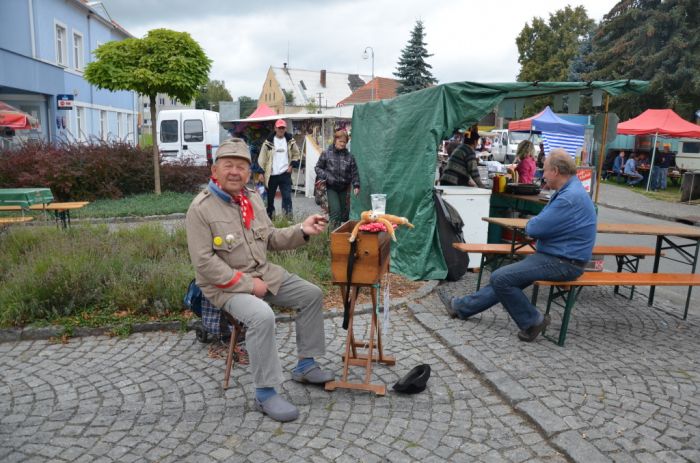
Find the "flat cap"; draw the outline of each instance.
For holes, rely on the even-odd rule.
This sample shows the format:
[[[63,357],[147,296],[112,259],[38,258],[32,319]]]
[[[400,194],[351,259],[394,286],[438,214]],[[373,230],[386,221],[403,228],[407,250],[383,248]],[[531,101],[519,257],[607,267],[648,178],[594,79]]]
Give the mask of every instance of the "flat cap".
[[[247,160],[249,164],[252,163],[249,149],[245,141],[239,138],[232,138],[222,143],[217,150],[215,159],[217,160],[221,158],[234,157]]]

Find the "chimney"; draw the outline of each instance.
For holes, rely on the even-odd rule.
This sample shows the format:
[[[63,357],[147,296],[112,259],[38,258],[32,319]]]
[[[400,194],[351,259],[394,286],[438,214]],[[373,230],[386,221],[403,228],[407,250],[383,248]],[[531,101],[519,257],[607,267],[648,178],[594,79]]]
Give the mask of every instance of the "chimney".
[[[326,70],[321,70],[320,73],[320,82],[321,86],[325,88],[326,86]]]

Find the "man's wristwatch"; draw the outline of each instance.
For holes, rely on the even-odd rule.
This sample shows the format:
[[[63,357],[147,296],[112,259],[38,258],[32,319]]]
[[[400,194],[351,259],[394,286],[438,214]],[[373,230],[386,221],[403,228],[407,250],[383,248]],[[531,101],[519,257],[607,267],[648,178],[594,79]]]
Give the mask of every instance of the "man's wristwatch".
[[[304,240],[307,241],[308,241],[310,237],[303,229],[303,224],[300,224],[300,229],[303,235]]]

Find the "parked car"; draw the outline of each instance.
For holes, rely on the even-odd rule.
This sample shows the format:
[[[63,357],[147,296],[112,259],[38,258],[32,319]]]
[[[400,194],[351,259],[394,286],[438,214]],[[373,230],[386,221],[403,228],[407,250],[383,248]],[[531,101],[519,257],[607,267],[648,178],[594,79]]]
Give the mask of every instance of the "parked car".
[[[513,162],[515,158],[518,144],[524,140],[530,140],[535,144],[536,156],[539,152],[540,137],[537,133],[521,132],[512,132],[507,129],[492,130],[496,134],[491,149],[491,155],[492,159],[508,165]]]
[[[675,159],[676,166],[683,170],[688,170],[692,171],[696,170],[700,170],[700,139],[680,139],[678,142],[678,150]]]
[[[195,165],[206,165],[212,163],[212,157],[220,142],[219,127],[219,112],[195,109],[185,109],[183,110],[163,110],[158,114],[157,123],[157,134],[158,146],[164,162],[191,159]]]

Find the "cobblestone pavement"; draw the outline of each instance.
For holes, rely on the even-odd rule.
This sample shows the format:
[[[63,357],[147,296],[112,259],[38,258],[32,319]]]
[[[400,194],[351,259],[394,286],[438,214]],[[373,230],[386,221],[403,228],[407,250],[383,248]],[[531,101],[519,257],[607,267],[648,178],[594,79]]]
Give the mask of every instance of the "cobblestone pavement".
[[[251,408],[252,381],[247,367],[234,366],[231,386],[226,392],[221,389],[225,360],[207,358],[208,346],[196,341],[192,332],[135,334],[127,338],[89,337],[72,339],[65,346],[36,340],[0,344],[0,461],[128,462],[133,461],[252,461],[256,462],[361,461],[567,461],[538,428],[517,412],[436,337],[416,322],[405,308],[391,312],[391,327],[385,352],[397,355],[397,366],[375,366],[373,381],[391,385],[418,363],[429,363],[433,372],[426,392],[406,397],[389,391],[384,398],[360,391],[338,390],[332,393],[288,381],[283,384],[283,393],[299,406],[302,416],[294,423],[278,424]],[[344,334],[339,317],[326,320],[329,351],[322,363],[340,376]],[[279,323],[277,333],[284,365],[288,371],[295,361],[294,323]],[[359,316],[356,326],[357,339],[366,333],[368,316]],[[351,379],[359,380],[365,370],[353,366]]]
[[[677,318],[682,309],[657,300],[654,308],[647,307],[646,298],[636,296],[631,300],[613,295],[612,288],[584,288],[574,310],[564,349],[542,338],[531,344],[519,342],[516,337],[517,327],[500,305],[467,320],[449,320],[437,296],[433,294],[410,306],[423,326],[435,331],[439,338],[492,384],[501,395],[540,427],[550,441],[576,461],[687,461],[700,462],[700,363],[700,322],[692,313],[686,321]],[[468,273],[461,281],[440,286],[437,290],[452,295],[463,295],[474,291],[476,276]],[[562,309],[553,310],[549,334],[558,334]]]

